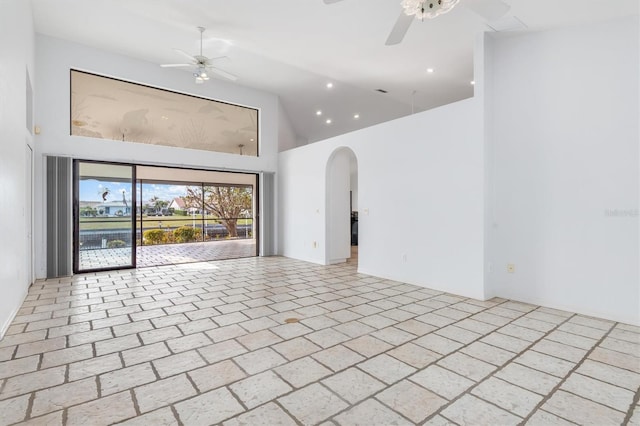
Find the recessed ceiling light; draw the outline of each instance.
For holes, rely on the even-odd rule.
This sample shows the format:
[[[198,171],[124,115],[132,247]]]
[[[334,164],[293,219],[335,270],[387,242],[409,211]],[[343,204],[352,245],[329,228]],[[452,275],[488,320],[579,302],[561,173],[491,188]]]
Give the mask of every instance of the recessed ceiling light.
[[[432,68],[427,68],[427,73],[433,73],[434,71],[434,69]]]
[[[317,116],[321,116],[322,115],[322,111],[321,110],[317,110],[316,113]]]
[[[332,120],[331,119],[327,119],[326,122],[326,124],[331,124],[332,122]]]
[[[166,116],[165,116],[160,117],[164,120],[168,120],[169,118]]]
[[[254,142],[254,138],[252,138],[251,137],[250,142]]]
[[[355,114],[354,114],[353,118],[355,119],[359,119],[360,117],[361,116],[357,113]]]
[[[326,85],[327,88],[329,89],[333,88],[333,84],[332,82],[328,82]]]
[[[473,79],[470,83],[471,85],[475,85],[475,81]]]

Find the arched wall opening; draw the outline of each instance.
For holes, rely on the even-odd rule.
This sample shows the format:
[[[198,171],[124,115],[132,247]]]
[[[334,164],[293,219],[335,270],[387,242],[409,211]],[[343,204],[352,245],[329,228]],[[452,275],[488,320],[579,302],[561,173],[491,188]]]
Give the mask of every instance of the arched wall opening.
[[[357,210],[358,178],[358,167],[356,154],[349,148],[341,147],[333,151],[327,162],[326,171],[326,207],[325,211],[326,237],[326,243],[325,264],[345,263],[352,256],[352,245],[354,241],[352,217],[352,212]],[[354,240],[357,244],[357,234]]]

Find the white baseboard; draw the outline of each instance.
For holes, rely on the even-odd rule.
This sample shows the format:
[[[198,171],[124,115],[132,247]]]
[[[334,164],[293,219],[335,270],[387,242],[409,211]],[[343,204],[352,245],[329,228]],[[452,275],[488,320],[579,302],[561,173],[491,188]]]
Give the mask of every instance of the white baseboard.
[[[0,328],[0,340],[4,339],[5,334],[13,321],[18,312],[25,300],[28,293],[28,287],[26,288],[18,304],[6,319]]]

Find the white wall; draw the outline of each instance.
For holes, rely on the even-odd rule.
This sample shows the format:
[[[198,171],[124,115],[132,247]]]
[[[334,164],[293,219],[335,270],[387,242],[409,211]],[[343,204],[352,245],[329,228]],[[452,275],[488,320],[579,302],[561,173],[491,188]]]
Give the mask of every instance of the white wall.
[[[277,168],[277,156],[279,140],[279,101],[277,96],[216,79],[211,80],[203,85],[195,85],[189,73],[174,69],[161,69],[158,65],[94,49],[54,38],[38,35],[36,41],[36,52],[39,70],[44,70],[38,74],[38,124],[43,131],[39,137],[37,156],[39,162],[36,208],[41,226],[38,233],[37,273],[40,278],[45,274],[44,231],[44,165],[42,161],[44,155],[58,155],[76,158],[191,167],[195,168],[257,172],[275,172]],[[152,86],[258,108],[260,112],[260,157],[253,157],[161,146],[73,136],[69,135],[70,87],[69,70],[73,68],[83,70]]]
[[[26,296],[29,283],[28,267],[25,260],[29,249],[26,244],[29,220],[26,214],[26,200],[30,192],[26,184],[26,144],[33,146],[33,139],[26,126],[26,73],[28,69],[32,79],[32,86],[36,89],[33,79],[34,73],[34,37],[30,3],[23,0],[5,0],[0,3],[0,197],[5,208],[0,209],[0,221],[3,225],[0,249],[0,339]]]
[[[351,171],[351,178],[349,183],[351,188],[351,211],[358,212],[358,171],[357,167]]]
[[[326,249],[325,262],[331,264],[344,262],[351,256],[350,243],[351,238],[350,214],[351,161],[355,154],[347,148],[341,148],[333,153],[327,163],[326,170],[326,196],[325,200],[326,210],[326,234],[325,239]]]
[[[492,242],[488,258],[495,268],[487,283],[488,293],[505,297],[638,324],[640,320],[639,290],[638,207],[639,178],[638,155],[638,77],[640,73],[638,61],[638,21],[637,17],[586,26],[514,36],[490,41],[493,94],[490,109],[494,163],[494,184],[487,195],[493,215],[489,238]],[[506,273],[507,263],[515,263],[515,274]]]
[[[494,138],[492,125],[494,118],[492,105],[494,93],[493,78],[493,45],[491,41],[492,33],[483,33],[477,37],[474,52],[474,96],[482,105],[484,120],[483,132],[484,144],[484,174],[483,178],[484,186],[484,217],[483,224],[484,242],[483,251],[485,255],[484,264],[484,300],[495,296],[491,287],[487,285],[491,280],[494,267],[487,254],[492,253],[495,242],[491,237],[494,223],[495,173],[495,157],[494,146],[490,142]]]
[[[282,151],[294,148],[298,145],[298,137],[295,132],[291,123],[288,115],[286,111],[283,107],[279,101],[278,106],[278,151]]]
[[[359,271],[364,273],[483,299],[483,124],[481,103],[470,99],[280,153],[279,158],[279,206],[280,252],[286,256],[318,263],[326,263],[325,248],[325,174],[327,161],[334,150],[342,146],[352,148],[357,158],[358,174],[359,244]]]
[[[350,180],[351,202],[351,211],[358,211],[358,177],[357,162],[355,158],[353,158],[350,165]]]
[[[543,32],[479,37],[475,67],[476,93],[474,98],[282,153],[279,160],[281,253],[287,256],[325,264],[325,191],[324,167],[332,152],[343,145],[352,149],[358,158],[359,262],[359,271],[481,299],[499,296],[640,325],[639,179],[639,58],[638,17],[632,17],[609,22]],[[506,272],[509,263],[515,264],[515,273]]]

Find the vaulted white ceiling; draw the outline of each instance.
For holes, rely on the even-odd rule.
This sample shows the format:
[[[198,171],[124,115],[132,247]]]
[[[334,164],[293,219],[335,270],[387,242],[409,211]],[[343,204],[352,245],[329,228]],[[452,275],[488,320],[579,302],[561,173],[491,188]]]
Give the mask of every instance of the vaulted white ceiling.
[[[473,95],[473,47],[478,34],[518,19],[528,27],[517,31],[539,30],[604,20],[638,13],[638,0],[503,0],[512,7],[501,22],[487,22],[472,11],[473,5],[484,0],[463,0],[449,13],[432,20],[414,21],[403,42],[394,46],[385,46],[385,41],[401,10],[400,0],[346,0],[330,5],[316,0],[32,0],[37,32],[159,64],[181,62],[172,47],[196,54],[199,49],[197,26],[205,26],[204,55],[211,57],[225,55],[229,58],[215,65],[238,76],[237,84],[257,88],[279,95],[295,131],[301,140],[312,142],[469,97]],[[325,88],[328,81],[335,86],[331,89]],[[185,79],[193,79],[190,73],[185,72]],[[385,89],[387,94],[378,93],[375,89]]]

